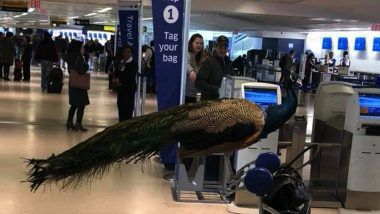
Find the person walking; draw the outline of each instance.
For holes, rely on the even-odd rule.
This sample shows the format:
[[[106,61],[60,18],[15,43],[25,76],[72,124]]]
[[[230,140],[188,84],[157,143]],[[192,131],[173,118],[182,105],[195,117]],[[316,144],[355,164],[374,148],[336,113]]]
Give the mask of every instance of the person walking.
[[[195,34],[191,36],[191,37],[188,44],[188,50],[187,71],[186,88],[185,99],[185,103],[194,103],[196,102],[197,90],[194,84],[202,62],[203,62],[203,39],[202,35],[198,34]]]
[[[293,60],[295,55],[295,51],[293,50],[290,51],[290,52],[281,58],[279,65],[281,69],[281,72],[280,83],[285,83],[290,77],[291,72],[293,64]]]
[[[72,87],[69,82],[69,100],[70,108],[68,113],[68,117],[66,125],[67,130],[72,130],[76,131],[78,130],[84,132],[88,130],[84,128],[82,124],[84,113],[85,107],[90,104],[87,90]],[[79,41],[73,40],[72,41],[69,47],[67,59],[68,65],[68,71],[71,76],[74,69],[78,74],[83,75],[88,71],[89,67],[88,63],[85,61],[84,57],[85,51],[83,47],[83,43]],[[75,113],[77,117],[76,124],[73,123]]]
[[[2,65],[3,65],[3,72],[4,70],[3,76],[4,80],[9,81],[10,81],[9,76],[10,68],[14,63],[14,59],[16,52],[15,42],[13,40],[13,36],[14,34],[10,32],[8,32],[7,31],[5,39],[4,37],[1,45],[2,53],[2,54],[0,57]]]
[[[136,78],[138,71],[138,64],[132,56],[133,50],[131,46],[124,46],[121,51],[122,57],[118,67],[115,72],[113,78],[113,83],[117,90],[117,103],[119,115],[119,123],[130,119],[134,116],[133,115],[135,100],[135,95],[137,88]]]
[[[51,33],[45,32],[43,41],[41,41],[38,47],[35,55],[35,59],[37,62],[41,62],[41,88],[44,93],[47,89],[47,79],[46,81],[47,76],[49,76],[51,71],[53,67],[53,64],[58,62],[58,55],[56,47],[52,38],[50,34]]]
[[[27,35],[26,37],[25,35],[25,42],[23,46],[22,62],[23,66],[23,81],[29,82],[30,80],[30,70],[31,66],[32,52],[31,37]]]

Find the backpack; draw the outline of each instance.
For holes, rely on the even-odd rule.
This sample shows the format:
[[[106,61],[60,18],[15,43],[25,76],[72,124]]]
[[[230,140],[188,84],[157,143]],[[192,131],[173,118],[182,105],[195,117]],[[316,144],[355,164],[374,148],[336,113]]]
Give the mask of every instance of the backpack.
[[[264,197],[264,203],[275,209],[277,211],[282,214],[310,214],[310,206],[311,200],[309,195],[300,175],[297,170],[301,169],[312,162],[319,154],[320,148],[318,145],[314,145],[307,148],[302,152],[293,160],[288,164],[280,167],[276,172],[273,177],[273,186],[269,194]],[[297,169],[292,168],[291,165],[308,151],[312,149],[317,149],[313,156],[309,161]],[[268,212],[264,212],[264,214],[269,214]]]

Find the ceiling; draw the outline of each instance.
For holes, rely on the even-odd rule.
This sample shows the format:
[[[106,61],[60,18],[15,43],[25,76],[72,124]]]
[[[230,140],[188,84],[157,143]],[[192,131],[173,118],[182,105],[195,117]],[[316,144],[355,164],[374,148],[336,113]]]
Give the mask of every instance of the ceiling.
[[[377,11],[380,6],[380,1],[376,0],[192,0],[191,28],[202,30],[245,31],[293,31],[300,32],[318,30],[361,30],[368,29],[372,23],[376,23],[380,18],[380,13]],[[20,16],[23,13],[0,12],[0,25],[14,27],[30,27],[35,28],[40,27],[49,28],[51,16],[69,20],[75,17],[79,17],[88,19],[95,24],[108,24],[113,25],[117,18],[117,0],[41,0],[41,4],[45,11],[36,11]],[[144,17],[149,19],[151,16],[151,0],[143,0],[144,10]],[[150,28],[152,27],[152,21],[145,21],[144,24]],[[111,10],[101,13],[97,12],[105,8],[112,8]],[[95,13],[97,13],[92,16],[85,17],[86,14]],[[119,1],[127,2],[130,0],[120,0]]]

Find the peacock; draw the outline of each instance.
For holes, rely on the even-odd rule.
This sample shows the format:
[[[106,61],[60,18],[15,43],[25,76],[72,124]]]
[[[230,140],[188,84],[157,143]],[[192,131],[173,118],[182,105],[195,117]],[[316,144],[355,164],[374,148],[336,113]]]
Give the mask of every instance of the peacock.
[[[116,124],[95,135],[58,155],[53,155],[46,159],[25,159],[29,168],[26,182],[29,182],[31,191],[35,192],[41,185],[55,183],[63,184],[62,188],[75,185],[82,181],[90,181],[101,176],[117,163],[136,163],[156,155],[161,148],[168,145],[180,142],[178,154],[180,158],[194,157],[243,149],[255,143],[280,127],[295,113],[297,106],[297,97],[294,91],[295,80],[289,80],[284,88],[287,94],[281,105],[270,106],[265,111],[255,104],[243,99],[222,99],[182,105],[168,110],[149,114]]]

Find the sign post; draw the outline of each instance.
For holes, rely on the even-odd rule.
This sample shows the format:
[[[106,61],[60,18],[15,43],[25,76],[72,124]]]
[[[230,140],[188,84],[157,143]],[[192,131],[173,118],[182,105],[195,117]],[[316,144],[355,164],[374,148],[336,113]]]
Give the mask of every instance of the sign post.
[[[154,0],[152,2],[154,37],[155,59],[155,66],[157,89],[157,94],[158,110],[160,111],[177,106],[184,102],[184,92],[187,58],[187,43],[190,8],[189,9],[190,1],[188,0]],[[172,145],[161,150],[161,159],[163,164],[175,164],[178,145]],[[185,10],[185,3],[186,5],[186,13]]]
[[[138,65],[138,73],[141,74],[141,65],[142,55],[141,46],[142,24],[142,19],[143,9],[141,1],[135,1],[131,2],[119,2],[120,7],[119,10],[119,24],[116,31],[116,46],[119,47],[129,44],[133,49],[133,59],[137,61]],[[135,110],[134,112],[135,116],[142,116],[141,88],[141,80],[140,74],[137,78],[137,84],[138,82],[137,90],[135,98]]]

